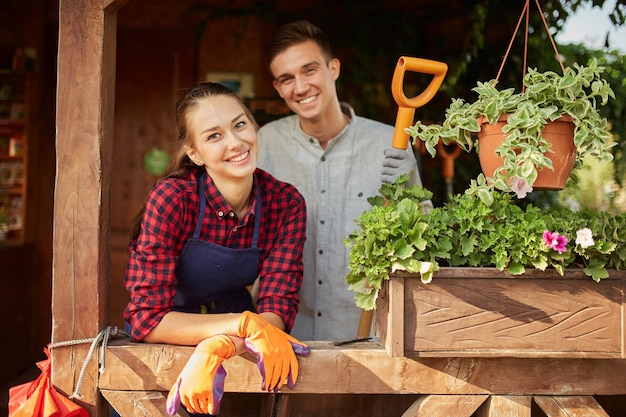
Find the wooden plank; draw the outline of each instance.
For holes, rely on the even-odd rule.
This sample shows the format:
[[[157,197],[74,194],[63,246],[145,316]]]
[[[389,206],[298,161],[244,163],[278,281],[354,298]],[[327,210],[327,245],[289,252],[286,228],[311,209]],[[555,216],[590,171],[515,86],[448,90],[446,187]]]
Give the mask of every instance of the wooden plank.
[[[102,6],[104,10],[108,13],[114,13],[116,12],[130,1],[131,0],[104,0]]]
[[[405,322],[404,320],[405,294],[404,279],[394,279],[389,281],[388,285],[389,309],[388,317],[382,317],[387,320],[386,328],[388,333],[385,339],[385,347],[389,355],[393,357],[399,357],[404,355],[405,348],[404,333]]]
[[[109,199],[114,103],[115,69],[116,14],[103,11],[103,0],[59,0],[58,74],[56,112],[56,150],[57,168],[54,204],[54,224],[52,276],[52,343],[65,342],[96,337],[108,322],[109,234]],[[54,348],[51,353],[53,382],[59,391],[67,395],[74,391],[90,344],[80,344],[74,346]],[[95,360],[88,365],[81,389],[81,397],[76,399],[93,417],[105,414],[106,404],[100,400],[97,390],[97,365]]]
[[[549,417],[610,417],[592,396],[533,396],[535,402],[544,412]]]
[[[624,358],[624,325],[622,321],[624,289],[623,271],[612,272],[610,278],[597,283],[575,271],[566,271],[565,277],[558,276],[543,279],[536,273],[529,277],[511,279],[496,270],[490,278],[480,267],[470,269],[481,277],[454,277],[462,268],[450,268],[435,277],[431,283],[423,285],[416,274],[411,278],[401,275],[405,287],[404,324],[405,350],[423,356],[442,357],[477,356],[482,357],[507,356],[537,358],[541,357],[586,358]],[[397,314],[389,308],[390,315]]]
[[[167,393],[156,391],[123,391],[101,390],[102,395],[121,417],[170,417],[166,410],[166,403]],[[174,416],[183,417],[189,417],[189,415],[182,406]]]
[[[221,402],[220,416],[271,417],[289,417],[291,396],[279,393],[267,393],[261,394],[226,393]],[[156,391],[135,391],[101,390],[103,396],[121,417],[169,417],[166,411],[166,401],[168,392]],[[306,416],[316,417],[318,409],[310,407],[304,410]],[[185,417],[191,416],[180,406],[174,416]],[[296,414],[303,416],[303,409]],[[324,401],[317,399],[317,405]]]
[[[447,417],[451,416],[460,417],[471,417],[473,414],[488,397],[487,395],[427,395],[419,398],[401,417],[418,417],[422,416],[435,417]]]
[[[522,396],[494,395],[488,398],[490,399],[477,411],[477,417],[530,417],[531,413],[532,397],[528,396]]]
[[[555,269],[547,269],[544,271],[533,269],[527,269],[523,275],[512,275],[505,271],[500,271],[496,268],[492,267],[470,268],[446,267],[441,267],[433,276],[433,282],[438,279],[457,278],[474,278],[497,279],[505,279],[524,280],[542,278],[553,278],[558,279],[562,277]],[[569,279],[578,279],[591,280],[591,278],[585,274],[582,269],[567,269],[567,275]],[[607,279],[626,279],[626,270],[610,270],[611,277]],[[403,271],[397,271],[392,274],[393,277],[406,278],[415,278],[416,274]]]
[[[284,393],[335,394],[416,394],[469,395],[491,394],[502,395],[626,395],[626,360],[491,358],[423,358],[389,357],[381,343],[371,342],[336,347],[330,342],[310,342],[312,350],[310,357],[299,359],[300,371],[298,382],[293,391],[284,387]],[[143,344],[115,341],[107,348],[106,369],[99,382],[100,388],[114,390],[168,391],[185,364],[194,348],[169,345]],[[224,362],[228,373],[225,386],[226,392],[260,393],[260,377],[253,357],[246,354]]]

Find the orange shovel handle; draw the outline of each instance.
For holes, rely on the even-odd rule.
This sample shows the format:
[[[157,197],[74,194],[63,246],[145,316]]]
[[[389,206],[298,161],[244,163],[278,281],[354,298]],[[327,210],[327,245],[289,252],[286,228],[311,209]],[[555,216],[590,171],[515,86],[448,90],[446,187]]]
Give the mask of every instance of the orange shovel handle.
[[[406,149],[409,141],[409,136],[403,130],[413,124],[415,109],[422,106],[432,99],[440,87],[446,74],[448,68],[447,64],[437,61],[402,56],[399,59],[393,75],[391,88],[394,99],[399,106],[392,143],[393,148]],[[411,71],[420,73],[431,74],[434,76],[425,90],[417,96],[412,98],[407,98],[403,90],[404,76],[406,71]]]
[[[451,152],[448,152],[442,141],[437,142],[437,152],[443,159],[442,171],[442,175],[445,180],[451,180],[454,176],[454,161],[461,153],[461,148],[455,146]]]

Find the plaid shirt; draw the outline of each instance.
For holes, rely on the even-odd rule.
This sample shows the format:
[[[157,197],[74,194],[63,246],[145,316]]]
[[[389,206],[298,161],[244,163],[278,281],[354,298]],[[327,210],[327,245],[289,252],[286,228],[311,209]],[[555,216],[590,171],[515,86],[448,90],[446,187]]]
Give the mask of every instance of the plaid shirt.
[[[181,250],[186,240],[192,236],[199,214],[200,202],[197,190],[197,182],[202,171],[197,170],[181,178],[171,178],[158,182],[149,195],[143,215],[140,236],[130,243],[130,250],[124,285],[130,293],[130,301],[124,313],[125,319],[131,324],[133,340],[140,341],[157,325],[165,314],[172,310],[177,281],[174,271]],[[302,255],[306,229],[306,208],[303,196],[291,185],[279,181],[258,168],[254,175],[261,194],[261,220],[258,246],[262,250],[258,270],[259,281],[258,312],[274,312],[281,317],[288,332],[293,325],[299,306],[299,292],[303,277]],[[205,188],[208,201],[200,238],[222,246],[233,248],[248,248],[252,246],[254,223],[254,201],[250,202],[247,214],[239,220],[208,176]]]

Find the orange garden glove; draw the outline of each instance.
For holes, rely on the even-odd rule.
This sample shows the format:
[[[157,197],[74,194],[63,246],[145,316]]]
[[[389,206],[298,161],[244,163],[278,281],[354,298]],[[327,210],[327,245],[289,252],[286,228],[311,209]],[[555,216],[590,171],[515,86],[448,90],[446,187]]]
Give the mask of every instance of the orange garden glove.
[[[224,384],[226,372],[222,365],[223,361],[235,355],[235,345],[229,337],[224,335],[218,335],[206,339],[199,343],[168,394],[166,405],[167,411],[170,415],[174,415],[181,404],[189,411],[193,413],[215,414],[219,413],[220,404],[224,391]]]
[[[298,364],[296,355],[308,356],[311,348],[274,326],[258,315],[249,311],[245,311],[241,314],[238,325],[238,336],[244,338],[246,349],[257,357],[257,365],[262,377],[262,390],[277,392],[286,381],[289,388],[293,388],[298,376]]]

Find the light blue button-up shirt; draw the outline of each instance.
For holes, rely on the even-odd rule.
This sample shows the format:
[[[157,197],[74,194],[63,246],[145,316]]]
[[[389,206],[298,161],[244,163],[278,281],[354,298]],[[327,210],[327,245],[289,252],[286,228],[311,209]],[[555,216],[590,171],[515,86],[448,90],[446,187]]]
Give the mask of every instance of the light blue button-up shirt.
[[[354,301],[354,292],[350,291],[345,281],[349,252],[343,240],[357,228],[355,221],[362,212],[371,208],[366,198],[376,195],[381,185],[381,172],[385,149],[391,148],[394,127],[376,121],[356,116],[349,105],[342,103],[342,111],[350,116],[350,122],[337,136],[329,141],[327,149],[323,149],[318,140],[308,135],[300,128],[297,116],[293,115],[268,123],[259,131],[259,148],[258,167],[268,172],[280,180],[294,184],[305,198],[307,206],[307,238],[304,250],[304,279],[301,291],[300,309],[291,335],[301,340],[346,340],[356,337],[359,324],[360,312]],[[414,183],[420,184],[416,163],[411,175]],[[413,152],[409,150],[410,157],[414,159]]]

